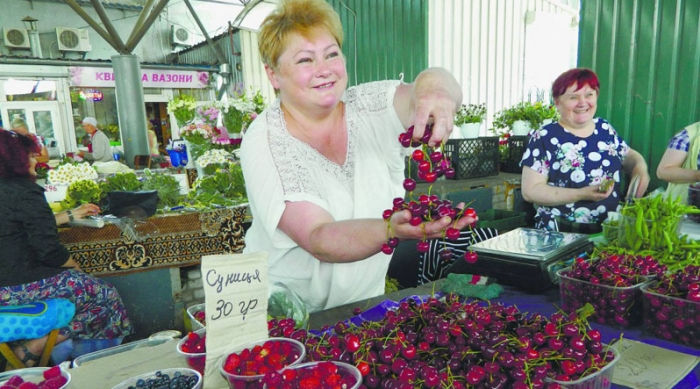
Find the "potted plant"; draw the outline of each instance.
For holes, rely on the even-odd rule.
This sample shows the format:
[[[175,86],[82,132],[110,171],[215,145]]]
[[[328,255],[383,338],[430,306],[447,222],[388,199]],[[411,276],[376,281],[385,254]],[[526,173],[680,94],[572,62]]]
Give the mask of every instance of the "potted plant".
[[[460,132],[464,138],[476,138],[479,136],[481,124],[484,122],[486,115],[486,106],[483,104],[462,104],[460,108],[455,115],[454,124],[460,127]]]
[[[219,102],[217,107],[220,109],[223,115],[222,120],[224,126],[229,133],[238,134],[245,131],[248,125],[264,110],[265,106],[264,99],[259,90],[251,97],[246,96],[245,92],[238,94],[236,98],[233,98],[223,102]]]
[[[504,132],[512,133],[512,135],[527,135],[533,129],[539,128],[546,120],[550,121],[555,119],[557,114],[556,107],[538,102],[533,103],[527,102],[521,102],[513,106],[502,110],[497,113],[494,118],[494,127],[497,129],[508,129]]]

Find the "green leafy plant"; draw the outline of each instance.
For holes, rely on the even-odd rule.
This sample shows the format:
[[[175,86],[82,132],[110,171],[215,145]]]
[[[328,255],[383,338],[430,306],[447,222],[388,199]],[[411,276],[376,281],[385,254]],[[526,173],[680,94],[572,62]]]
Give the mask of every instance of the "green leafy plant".
[[[180,186],[176,178],[168,174],[160,174],[152,172],[150,169],[144,169],[144,179],[142,182],[142,190],[155,190],[158,192],[159,200],[159,204],[166,207],[172,207],[178,205],[184,197],[180,193]]]
[[[71,205],[71,200],[78,204],[93,203],[99,202],[102,196],[102,190],[99,184],[98,184],[92,180],[79,180],[70,184],[67,190],[66,197],[71,199],[66,202]]]
[[[539,128],[546,119],[554,120],[557,116],[557,111],[554,106],[540,102],[533,103],[527,102],[521,102],[513,106],[502,110],[496,113],[494,117],[494,129],[506,129],[508,133],[514,122],[520,120],[528,122],[533,129]]]
[[[485,104],[462,104],[460,108],[455,115],[454,124],[459,125],[469,123],[483,123],[486,117],[487,110]]]
[[[242,170],[238,163],[229,164],[228,169],[220,169],[213,174],[198,178],[195,182],[191,191],[189,192],[188,197],[194,207],[199,208],[217,206],[231,206],[240,204],[247,201],[247,195]]]
[[[117,173],[113,175],[107,177],[104,181],[100,183],[103,193],[107,194],[105,193],[116,191],[137,191],[142,188],[142,184],[139,180],[136,174],[132,172],[126,172],[124,173]]]

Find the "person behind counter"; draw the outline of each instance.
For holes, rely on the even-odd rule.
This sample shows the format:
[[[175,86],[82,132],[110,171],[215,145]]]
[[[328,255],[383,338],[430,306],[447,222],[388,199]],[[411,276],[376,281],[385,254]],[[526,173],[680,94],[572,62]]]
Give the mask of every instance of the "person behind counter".
[[[82,126],[90,137],[91,145],[90,152],[79,151],[78,156],[92,162],[108,162],[113,161],[113,155],[111,151],[110,143],[108,137],[101,131],[97,127],[97,120],[93,117],[85,117],[82,122]]]
[[[643,195],[650,181],[645,160],[639,153],[629,147],[606,120],[595,117],[600,84],[597,76],[591,69],[575,68],[562,73],[552,84],[552,96],[560,116],[558,121],[545,125],[532,133],[522,159],[522,193],[525,200],[534,203],[536,208],[535,222],[537,227],[556,231],[567,231],[567,226],[574,222],[586,225],[589,233],[601,232],[600,224],[606,219],[608,212],[617,210],[620,205],[620,172],[640,177],[635,197]]]
[[[671,138],[657,168],[657,177],[669,183],[665,194],[674,198],[680,197],[685,204],[688,196],[688,190],[689,184],[699,182],[700,180],[700,171],[698,167],[700,159],[700,122],[696,122],[686,127]]]
[[[329,4],[321,0],[285,0],[263,21],[259,35],[259,51],[269,79],[279,98],[253,121],[242,144],[241,160],[253,221],[246,235],[246,252],[268,251],[269,255],[269,277],[271,282],[280,281],[301,296],[310,312],[321,310],[383,294],[387,270],[391,257],[379,251],[387,239],[387,222],[381,219],[382,212],[393,205],[393,198],[404,197],[404,151],[398,141],[398,135],[411,125],[415,125],[414,138],[421,138],[430,117],[434,122],[429,143],[435,145],[449,138],[454,115],[461,102],[461,89],[453,76],[443,69],[433,68],[420,72],[413,84],[405,84],[397,80],[367,83],[347,90],[348,77],[341,48],[343,39],[339,17]],[[465,217],[455,222],[448,217],[420,226],[409,225],[410,211],[396,213],[390,218],[391,229],[399,239],[420,239],[425,232],[429,238],[439,238],[447,227],[463,228],[477,219]]]
[[[27,123],[23,119],[15,118],[11,123],[11,129],[19,134],[32,137],[35,141],[40,150],[35,157],[36,161],[42,163],[47,163],[49,160],[49,156],[48,151],[45,145],[44,139],[39,135],[30,133]]]
[[[36,144],[32,139],[14,132],[0,129],[0,215],[0,247],[4,248],[0,265],[0,305],[19,305],[34,301],[61,298],[71,300],[76,305],[76,314],[67,327],[60,329],[57,343],[70,338],[79,339],[110,339],[121,338],[132,333],[133,329],[118,291],[110,284],[82,272],[65,247],[60,243],[56,226],[59,221],[52,212],[43,194],[43,188],[35,184]],[[12,351],[28,366],[35,365],[48,338],[44,337],[18,344]]]

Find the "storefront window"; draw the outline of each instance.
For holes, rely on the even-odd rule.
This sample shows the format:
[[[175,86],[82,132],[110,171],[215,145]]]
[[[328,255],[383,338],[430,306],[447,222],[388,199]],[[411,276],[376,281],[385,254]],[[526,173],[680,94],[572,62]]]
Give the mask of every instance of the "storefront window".
[[[87,146],[88,137],[81,123],[83,118],[88,116],[95,117],[98,122],[98,128],[109,138],[111,142],[120,142],[121,138],[118,122],[116,101],[115,88],[94,88],[70,87],[70,93],[76,139],[78,146]]]
[[[55,101],[57,93],[56,92],[57,86],[55,81],[39,80],[26,80],[10,79],[4,82],[4,85],[7,101]]]

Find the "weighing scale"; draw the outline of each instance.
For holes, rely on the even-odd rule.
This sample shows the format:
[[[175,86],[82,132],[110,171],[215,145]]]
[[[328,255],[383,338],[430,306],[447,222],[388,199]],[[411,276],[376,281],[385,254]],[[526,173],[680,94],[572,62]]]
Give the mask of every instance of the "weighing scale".
[[[529,291],[537,292],[546,290],[554,286],[558,281],[555,274],[558,269],[568,266],[574,258],[592,252],[593,244],[589,239],[589,235],[585,234],[551,231],[527,228],[518,228],[498,236],[472,245],[471,249],[479,255],[477,261],[471,265],[461,258],[457,260],[447,269],[447,273],[468,274],[487,276],[496,279],[498,283],[517,287]]]

